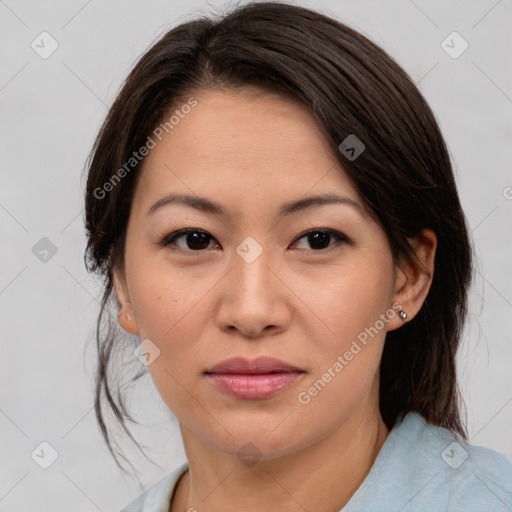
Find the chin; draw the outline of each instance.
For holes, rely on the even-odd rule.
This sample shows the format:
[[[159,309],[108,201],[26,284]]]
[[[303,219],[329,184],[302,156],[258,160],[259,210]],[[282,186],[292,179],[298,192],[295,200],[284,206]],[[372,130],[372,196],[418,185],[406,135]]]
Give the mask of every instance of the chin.
[[[255,423],[253,415],[228,422],[223,421],[222,425],[226,430],[222,428],[206,435],[207,442],[222,451],[237,457],[243,462],[244,459],[272,460],[294,452],[309,444],[304,437],[304,429],[294,425],[286,425],[282,423],[287,414],[282,414],[277,418],[272,418],[272,421],[265,417]]]

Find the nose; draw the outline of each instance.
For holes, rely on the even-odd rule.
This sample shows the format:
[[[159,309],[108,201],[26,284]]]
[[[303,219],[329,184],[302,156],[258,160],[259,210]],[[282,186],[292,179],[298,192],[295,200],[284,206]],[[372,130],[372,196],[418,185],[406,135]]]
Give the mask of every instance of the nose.
[[[289,307],[290,291],[284,283],[284,276],[280,276],[278,268],[268,255],[267,251],[263,251],[254,261],[249,262],[235,252],[231,269],[227,274],[219,288],[220,296],[220,304],[216,316],[219,327],[225,331],[236,331],[249,338],[254,339],[276,334],[286,329],[291,319],[291,313]]]

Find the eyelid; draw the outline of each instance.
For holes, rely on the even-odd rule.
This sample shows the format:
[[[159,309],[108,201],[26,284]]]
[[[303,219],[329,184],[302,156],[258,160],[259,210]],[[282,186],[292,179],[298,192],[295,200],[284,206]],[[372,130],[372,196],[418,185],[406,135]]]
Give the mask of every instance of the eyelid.
[[[167,247],[175,242],[175,240],[181,238],[189,233],[193,233],[197,232],[205,234],[213,240],[217,240],[208,232],[200,228],[185,228],[173,232],[164,236],[157,244],[166,247]],[[204,251],[189,251],[187,252],[194,252],[199,253]]]
[[[335,237],[340,239],[348,243],[352,242],[351,241],[348,236],[341,232],[337,230],[330,228],[323,228],[319,227],[321,228],[313,228],[308,230],[297,236],[295,240],[297,240],[311,233],[321,232],[324,233],[331,234]]]
[[[352,244],[351,239],[343,233],[337,230],[329,228],[318,228],[313,228],[306,231],[299,235],[295,238],[294,243],[307,236],[312,233],[316,233],[318,232],[328,234],[332,236],[336,241],[325,248],[321,249],[303,249],[308,254],[312,254],[320,256],[325,255],[334,250],[339,246],[340,242],[344,244]]]

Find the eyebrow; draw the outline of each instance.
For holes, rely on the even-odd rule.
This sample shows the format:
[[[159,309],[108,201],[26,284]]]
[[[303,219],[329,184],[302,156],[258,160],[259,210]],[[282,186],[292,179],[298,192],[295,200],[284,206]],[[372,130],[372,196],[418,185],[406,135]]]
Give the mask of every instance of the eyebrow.
[[[303,198],[285,203],[280,208],[278,214],[281,218],[309,208],[332,204],[340,204],[350,206],[362,214],[363,208],[359,202],[346,196],[342,196],[330,193],[324,193]],[[152,205],[146,214],[150,215],[166,205],[175,204],[191,207],[200,211],[228,217],[229,213],[223,206],[206,198],[194,195],[179,193],[172,193],[162,198]]]

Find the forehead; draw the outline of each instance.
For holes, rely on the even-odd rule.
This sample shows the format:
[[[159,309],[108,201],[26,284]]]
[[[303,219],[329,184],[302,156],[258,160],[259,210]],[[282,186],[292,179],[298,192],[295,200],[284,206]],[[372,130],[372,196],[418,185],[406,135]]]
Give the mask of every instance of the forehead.
[[[161,141],[153,137],[156,144],[144,160],[134,202],[146,204],[167,192],[180,191],[210,197],[223,197],[226,201],[250,199],[252,203],[258,199],[268,204],[305,195],[309,192],[341,192],[356,199],[357,195],[328,142],[322,128],[305,107],[290,99],[280,95],[264,93],[258,89],[248,88],[242,91],[225,92],[215,91],[201,91],[191,96],[198,102],[194,108],[181,110],[179,103],[168,116],[182,113],[174,118],[175,124],[161,135]]]

